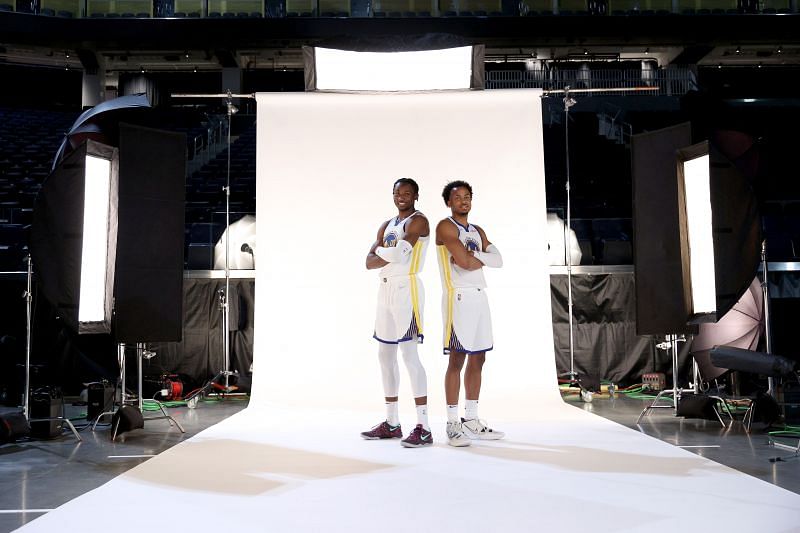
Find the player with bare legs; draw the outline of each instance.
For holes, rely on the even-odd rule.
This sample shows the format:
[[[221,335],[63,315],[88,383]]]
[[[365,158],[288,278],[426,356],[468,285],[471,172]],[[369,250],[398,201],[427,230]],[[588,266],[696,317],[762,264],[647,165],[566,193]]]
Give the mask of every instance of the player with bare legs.
[[[423,339],[423,320],[424,290],[418,274],[422,269],[430,233],[428,220],[415,206],[419,189],[415,180],[401,177],[393,185],[393,199],[398,211],[396,216],[382,224],[366,258],[367,269],[379,269],[379,289],[374,336],[379,346],[378,354],[380,362],[387,414],[387,419],[370,430],[361,433],[362,437],[369,440],[403,438],[398,413],[399,371],[397,357],[398,344],[408,371],[417,411],[417,425],[401,443],[405,447],[422,447],[431,445],[433,441],[428,422],[427,405],[427,376],[419,358],[417,346]]]
[[[502,266],[502,258],[498,249],[488,239],[483,229],[467,221],[472,205],[472,187],[464,181],[453,181],[445,186],[442,194],[445,203],[451,210],[451,216],[440,221],[436,229],[436,241],[443,292],[444,353],[450,355],[445,378],[445,388],[447,407],[447,429],[448,443],[453,446],[469,446],[470,439],[493,440],[502,438],[505,433],[489,428],[478,416],[478,403],[486,352],[493,349],[492,327],[483,271],[484,266],[498,268]],[[464,382],[465,394],[465,416],[459,419],[458,410],[462,370],[466,359]]]

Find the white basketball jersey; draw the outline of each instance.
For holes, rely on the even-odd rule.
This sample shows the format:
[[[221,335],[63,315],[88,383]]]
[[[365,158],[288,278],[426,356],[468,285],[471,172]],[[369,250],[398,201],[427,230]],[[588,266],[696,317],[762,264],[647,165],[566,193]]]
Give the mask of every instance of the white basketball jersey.
[[[379,277],[389,277],[415,275],[422,271],[424,264],[427,246],[429,240],[429,236],[424,237],[420,236],[413,247],[410,261],[406,263],[389,263],[379,270]],[[406,226],[412,217],[418,215],[422,216],[421,211],[416,211],[401,221],[396,217],[389,221],[383,235],[383,239],[382,246],[387,248],[396,246],[399,241],[404,239],[406,234]]]
[[[443,244],[437,247],[441,278],[444,288],[452,289],[457,288],[486,288],[486,283],[482,268],[470,271],[461,268],[451,261],[452,255]],[[473,225],[463,226],[450,217],[447,218],[458,228],[459,233],[458,237],[460,241],[468,251],[483,251],[482,239],[480,233]]]

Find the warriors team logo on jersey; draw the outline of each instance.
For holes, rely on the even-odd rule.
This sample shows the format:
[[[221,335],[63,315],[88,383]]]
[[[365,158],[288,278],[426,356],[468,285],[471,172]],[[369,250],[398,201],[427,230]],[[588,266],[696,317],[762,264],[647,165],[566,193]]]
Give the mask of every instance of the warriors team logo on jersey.
[[[397,233],[393,231],[388,234],[384,236],[383,246],[388,248],[391,247],[395,247],[397,244]]]
[[[464,244],[465,248],[469,251],[473,252],[480,251],[480,248],[478,242],[473,239],[469,237],[467,237]]]

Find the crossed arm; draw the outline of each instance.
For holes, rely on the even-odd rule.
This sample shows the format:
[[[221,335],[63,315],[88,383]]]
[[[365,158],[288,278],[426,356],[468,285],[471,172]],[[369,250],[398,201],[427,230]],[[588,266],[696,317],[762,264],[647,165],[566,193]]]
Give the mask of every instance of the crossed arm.
[[[487,266],[498,267],[502,266],[502,259],[497,248],[490,243],[483,230],[476,226],[481,236],[483,243],[483,250],[476,252],[468,251],[458,238],[458,230],[452,223],[445,219],[438,224],[436,230],[437,244],[445,246],[451,255],[451,261],[460,268],[471,271]]]
[[[400,240],[395,247],[385,247],[381,246],[384,232],[388,224],[388,221],[382,224],[378,231],[376,240],[372,245],[366,259],[366,268],[371,270],[380,268],[392,262],[406,263],[410,258],[413,247],[421,236],[427,236],[429,233],[429,224],[426,218],[418,215],[414,217],[409,221],[404,239]]]

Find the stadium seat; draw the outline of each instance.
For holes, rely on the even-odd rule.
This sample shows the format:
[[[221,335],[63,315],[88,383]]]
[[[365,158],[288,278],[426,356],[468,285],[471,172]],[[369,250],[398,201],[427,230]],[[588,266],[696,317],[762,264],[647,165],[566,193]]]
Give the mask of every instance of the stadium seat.
[[[603,251],[602,262],[606,265],[623,265],[632,264],[632,247],[630,241],[616,240],[603,240]]]

